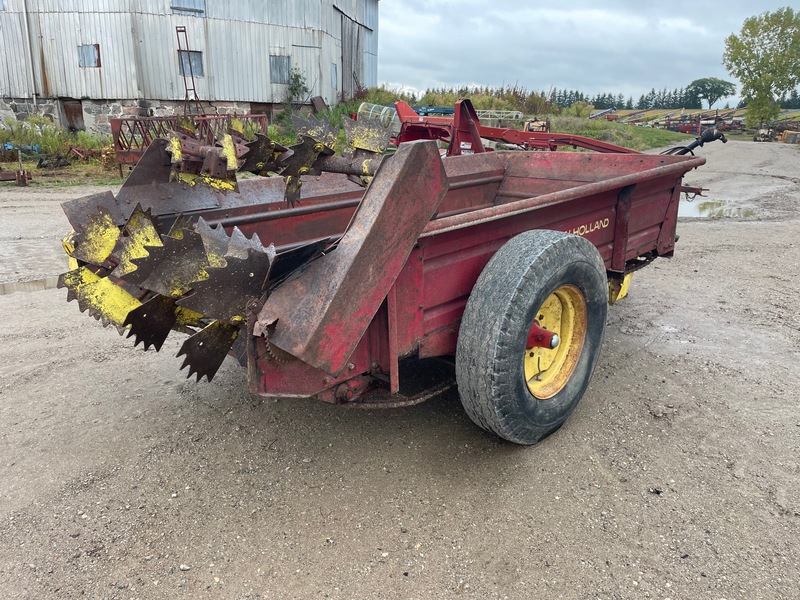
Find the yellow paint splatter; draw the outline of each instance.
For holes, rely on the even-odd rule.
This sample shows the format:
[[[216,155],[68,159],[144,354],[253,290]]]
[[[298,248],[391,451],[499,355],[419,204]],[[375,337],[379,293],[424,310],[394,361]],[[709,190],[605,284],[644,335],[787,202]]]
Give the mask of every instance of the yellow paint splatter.
[[[74,251],[75,247],[74,238],[76,233],[73,229],[67,236],[62,239],[62,246],[65,252],[68,256],[68,268],[73,271],[79,267],[78,261],[70,256],[73,251]]]
[[[172,155],[172,162],[174,163],[180,161],[182,157],[182,153],[180,141],[178,137],[174,135],[170,135],[168,139],[167,151]]]
[[[193,186],[199,183],[201,183],[222,191],[235,191],[237,186],[236,180],[221,179],[206,175],[201,175],[190,173],[178,172],[176,176],[178,181]]]
[[[97,282],[86,285],[83,289],[84,301],[88,306],[90,311],[97,316],[105,323],[111,324],[121,329],[129,311],[141,306],[141,302],[108,278],[101,278]]]
[[[114,273],[117,276],[122,276],[136,270],[136,265],[131,261],[149,256],[146,247],[158,247],[163,246],[160,237],[153,224],[152,220],[140,211],[136,211],[130,218],[125,228],[127,235],[123,249],[119,253],[119,265]]]
[[[81,267],[61,275],[59,282],[60,286],[67,287],[70,293],[68,297],[77,299],[81,310],[89,310],[91,314],[101,319],[104,323],[111,324],[121,329],[129,311],[140,306],[141,302],[108,278],[101,278],[86,267]]]
[[[228,171],[234,171],[238,169],[238,163],[235,146],[231,135],[226,133],[223,137],[221,142],[222,148],[222,155],[226,162]]]
[[[120,230],[114,223],[109,213],[101,212],[100,214],[91,218],[86,226],[85,232],[80,238],[80,244],[69,254],[74,258],[91,264],[100,265],[109,257],[116,244],[120,234]]]
[[[199,313],[178,305],[175,312],[176,318],[176,325],[181,326],[192,326],[197,327],[201,326],[201,322],[203,315]]]

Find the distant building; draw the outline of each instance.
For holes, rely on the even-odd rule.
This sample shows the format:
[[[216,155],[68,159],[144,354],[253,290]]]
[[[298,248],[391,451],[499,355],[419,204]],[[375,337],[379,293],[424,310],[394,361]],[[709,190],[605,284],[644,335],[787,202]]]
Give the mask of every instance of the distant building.
[[[272,112],[273,106],[285,98],[292,69],[299,69],[311,91],[310,96],[320,96],[333,105],[342,97],[351,97],[357,88],[373,86],[377,81],[378,0],[0,0],[0,118],[45,114],[71,128],[108,132],[108,117],[128,115],[169,115],[182,112],[185,95],[183,69],[194,72],[195,87],[205,113]],[[188,45],[180,57],[176,27],[185,26]]]

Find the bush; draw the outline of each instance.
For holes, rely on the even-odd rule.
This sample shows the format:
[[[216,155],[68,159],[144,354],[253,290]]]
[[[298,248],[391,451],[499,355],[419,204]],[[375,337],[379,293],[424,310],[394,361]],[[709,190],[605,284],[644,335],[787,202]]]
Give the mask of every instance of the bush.
[[[569,107],[562,110],[561,114],[565,116],[571,116],[575,117],[588,118],[595,108],[589,102],[580,101],[573,104]]]
[[[10,143],[16,146],[39,147],[39,151],[44,154],[60,153],[64,154],[68,152],[71,147],[94,149],[100,149],[111,143],[111,136],[98,135],[80,131],[73,133],[44,117],[35,116],[23,121],[7,118],[0,129],[0,143]]]

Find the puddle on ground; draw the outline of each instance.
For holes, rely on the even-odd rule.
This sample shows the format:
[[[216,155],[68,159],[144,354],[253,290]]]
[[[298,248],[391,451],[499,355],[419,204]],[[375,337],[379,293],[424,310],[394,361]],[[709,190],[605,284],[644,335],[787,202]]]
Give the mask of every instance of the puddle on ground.
[[[679,205],[678,217],[684,217],[707,218],[718,218],[722,217],[733,218],[747,218],[756,216],[756,210],[752,207],[734,206],[723,200],[711,200],[698,197],[691,201],[682,199]]]
[[[53,276],[45,278],[30,281],[16,282],[10,282],[0,283],[0,296],[20,292],[30,292],[56,288],[58,280],[58,276]]]

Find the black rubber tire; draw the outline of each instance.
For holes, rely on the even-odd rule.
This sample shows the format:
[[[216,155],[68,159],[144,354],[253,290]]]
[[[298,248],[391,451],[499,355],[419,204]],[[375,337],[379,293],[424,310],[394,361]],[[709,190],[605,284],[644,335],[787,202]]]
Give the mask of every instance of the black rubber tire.
[[[599,253],[592,243],[581,237],[551,230],[534,230],[517,235],[499,249],[483,270],[470,295],[461,323],[456,356],[456,375],[460,397],[467,414],[480,427],[514,443],[527,445],[534,444],[558,429],[572,412],[587,389],[601,350],[607,313],[608,292],[606,271]],[[543,302],[558,288],[567,285],[576,286],[585,299],[587,327],[582,350],[572,373],[562,389],[546,400],[537,399],[529,392],[524,373],[524,357],[528,333]]]

